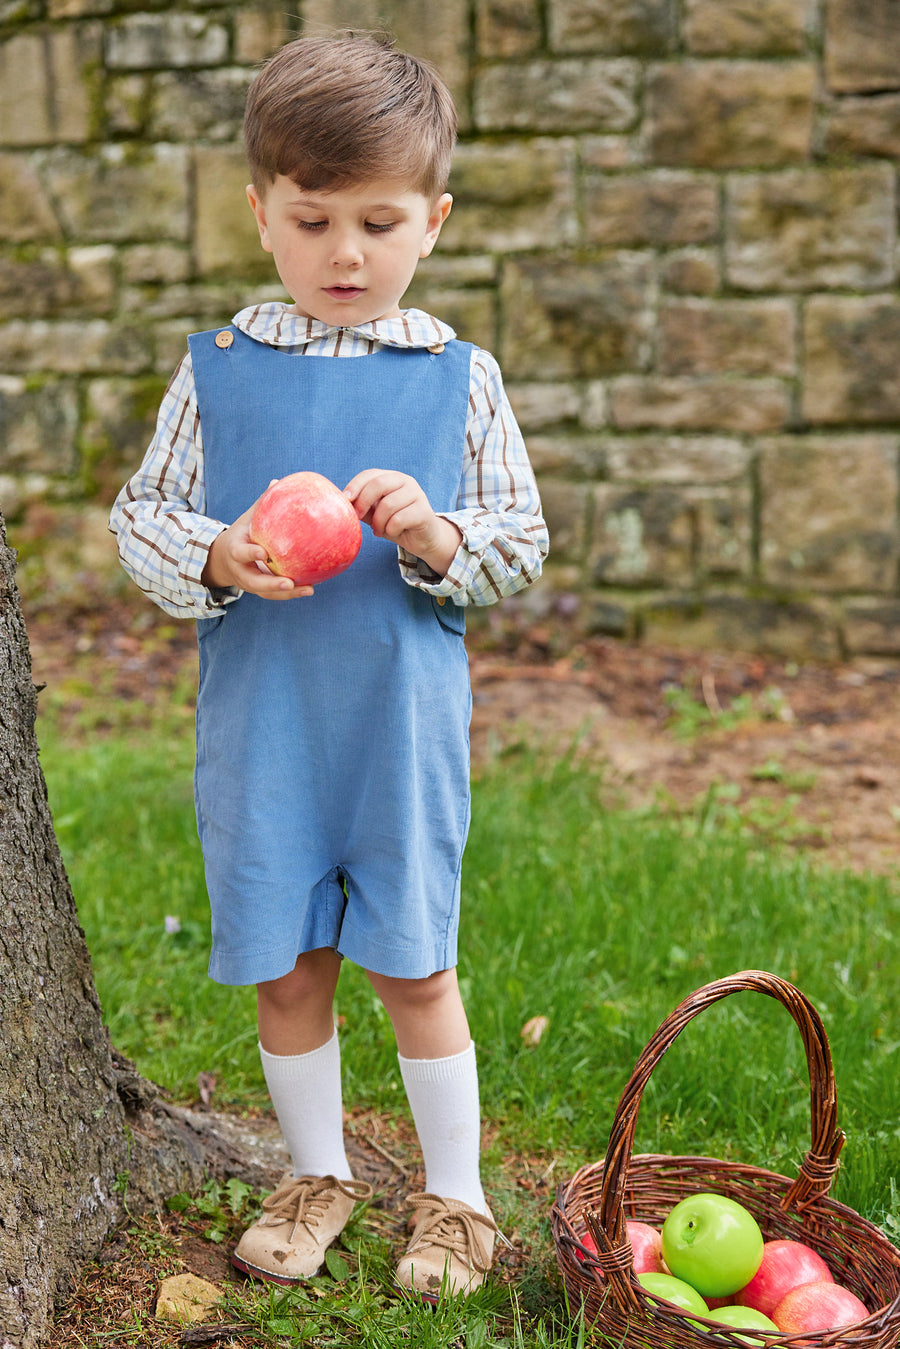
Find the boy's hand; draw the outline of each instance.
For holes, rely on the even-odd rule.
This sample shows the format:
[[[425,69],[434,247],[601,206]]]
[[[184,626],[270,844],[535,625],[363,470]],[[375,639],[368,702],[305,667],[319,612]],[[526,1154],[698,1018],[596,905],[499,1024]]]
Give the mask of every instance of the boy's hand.
[[[202,583],[211,588],[235,588],[269,599],[281,600],[313,595],[313,586],[298,586],[289,578],[273,574],[266,565],[266,549],[251,540],[249,530],[250,522],[256,503],[216,538],[211,546],[202,575]]]
[[[370,469],[357,474],[344,489],[344,493],[352,502],[362,522],[368,524],[376,536],[386,538],[422,560],[436,575],[445,576],[463,536],[455,524],[434,512],[423,489],[413,477],[393,470]]]

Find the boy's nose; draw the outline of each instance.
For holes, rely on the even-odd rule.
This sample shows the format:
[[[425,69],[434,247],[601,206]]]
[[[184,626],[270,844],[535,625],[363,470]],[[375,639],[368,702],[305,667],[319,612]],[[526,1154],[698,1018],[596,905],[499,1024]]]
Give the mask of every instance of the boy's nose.
[[[332,263],[337,266],[360,266],[363,260],[362,249],[357,238],[353,235],[347,234],[335,241],[332,253]]]

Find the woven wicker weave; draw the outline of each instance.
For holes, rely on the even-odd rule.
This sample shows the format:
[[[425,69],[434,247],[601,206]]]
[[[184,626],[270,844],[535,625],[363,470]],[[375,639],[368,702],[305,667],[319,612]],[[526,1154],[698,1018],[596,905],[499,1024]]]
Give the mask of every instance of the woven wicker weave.
[[[804,1242],[826,1259],[836,1281],[853,1291],[872,1312],[866,1320],[838,1331],[765,1336],[765,1342],[789,1348],[894,1349],[900,1342],[900,1254],[879,1229],[846,1206],[827,1197],[845,1137],[837,1125],[837,1101],[830,1051],[822,1022],[809,1000],[789,983],[765,971],[745,971],[700,988],[673,1011],[644,1048],[615,1111],[605,1161],[583,1166],[558,1192],[550,1215],[557,1260],[574,1313],[581,1304],[595,1337],[619,1349],[709,1349],[713,1346],[746,1347],[740,1333],[682,1312],[646,1294],[637,1281],[625,1225],[628,1218],[660,1226],[675,1203],[693,1192],[712,1191],[731,1197],[754,1213],[766,1239],[789,1238]],[[752,989],[778,1000],[789,1010],[801,1033],[809,1069],[811,1113],[811,1146],[793,1180],[755,1167],[694,1156],[631,1155],[641,1096],[655,1066],[690,1020],[707,1007],[733,993]],[[580,1243],[588,1231],[597,1245],[595,1256]]]

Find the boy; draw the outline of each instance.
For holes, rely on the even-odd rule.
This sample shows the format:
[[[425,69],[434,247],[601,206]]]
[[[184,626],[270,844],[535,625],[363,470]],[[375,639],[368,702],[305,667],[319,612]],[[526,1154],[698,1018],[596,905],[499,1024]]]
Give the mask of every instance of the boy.
[[[455,972],[461,860],[469,816],[468,739],[470,695],[463,635],[466,604],[492,602],[537,580],[548,545],[534,479],[493,358],[423,312],[398,307],[420,259],[430,254],[453,202],[445,190],[456,127],[452,100],[435,71],[380,40],[352,35],[290,42],[263,67],[248,95],[244,137],[253,181],[247,192],[260,235],[293,302],[252,306],[218,332],[195,334],[166,394],[145,462],[120,494],[110,518],[125,569],[169,613],[197,618],[200,652],[195,793],[213,925],[212,978],[257,986],[260,1051],[266,1080],[293,1165],[233,1253],[239,1270],[287,1284],[313,1275],[367,1187],[354,1179],[344,1151],[339,1051],[332,1003],[343,957],[361,963],[392,1020],[403,1079],[423,1153],[427,1193],[411,1197],[416,1223],[396,1279],[427,1298],[478,1287],[491,1265],[496,1229],[480,1183],[477,1067]],[[248,532],[253,504],[271,480],[300,469],[317,470],[344,487],[367,529],[355,564],[314,591],[269,573]]]

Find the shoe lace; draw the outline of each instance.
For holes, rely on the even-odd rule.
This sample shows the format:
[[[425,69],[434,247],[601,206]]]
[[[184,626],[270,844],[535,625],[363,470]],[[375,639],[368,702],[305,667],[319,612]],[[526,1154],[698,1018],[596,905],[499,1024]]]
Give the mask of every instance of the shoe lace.
[[[407,1206],[420,1211],[421,1215],[416,1221],[416,1228],[406,1252],[410,1256],[420,1247],[433,1246],[455,1252],[472,1268],[486,1274],[490,1268],[490,1258],[478,1238],[484,1236],[484,1231],[478,1232],[479,1226],[498,1237],[504,1245],[511,1248],[511,1243],[499,1230],[494,1220],[461,1202],[428,1194],[417,1194],[409,1197]]]
[[[293,1225],[289,1240],[293,1241],[298,1227],[303,1224],[312,1232],[318,1225],[336,1195],[341,1193],[357,1202],[371,1198],[373,1193],[372,1187],[365,1182],[356,1180],[341,1181],[332,1175],[319,1177],[307,1176],[284,1178],[275,1191],[262,1202],[263,1220],[268,1226],[290,1221]]]

